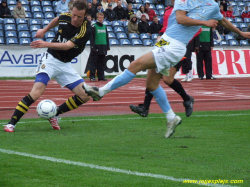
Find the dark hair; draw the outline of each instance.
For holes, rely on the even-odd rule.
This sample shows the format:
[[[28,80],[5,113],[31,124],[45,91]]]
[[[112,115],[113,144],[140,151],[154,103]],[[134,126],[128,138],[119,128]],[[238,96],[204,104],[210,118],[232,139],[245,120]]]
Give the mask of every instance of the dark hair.
[[[145,5],[149,5],[151,4],[147,2],[146,4],[145,2]]]
[[[81,0],[76,0],[73,5],[73,9],[74,7],[78,9],[76,10],[85,10],[85,16],[88,12],[88,7],[86,3],[87,2],[85,2]]]
[[[146,13],[146,9],[144,5],[142,5],[139,7],[139,11],[142,13]],[[142,12],[141,8],[144,7],[144,12]]]

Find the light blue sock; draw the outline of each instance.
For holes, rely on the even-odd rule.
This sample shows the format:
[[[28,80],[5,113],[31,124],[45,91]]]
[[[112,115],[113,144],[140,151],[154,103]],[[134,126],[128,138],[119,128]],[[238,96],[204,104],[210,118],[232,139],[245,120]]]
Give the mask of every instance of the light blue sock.
[[[101,96],[103,96],[107,93],[117,88],[127,84],[128,83],[135,77],[135,74],[134,74],[128,70],[126,69],[123,73],[117,76],[105,85],[103,87],[99,88],[99,92]]]
[[[167,113],[171,108],[171,107],[168,100],[165,92],[161,86],[160,86],[154,91],[150,91],[150,92],[154,97],[156,101],[161,108],[164,113]]]

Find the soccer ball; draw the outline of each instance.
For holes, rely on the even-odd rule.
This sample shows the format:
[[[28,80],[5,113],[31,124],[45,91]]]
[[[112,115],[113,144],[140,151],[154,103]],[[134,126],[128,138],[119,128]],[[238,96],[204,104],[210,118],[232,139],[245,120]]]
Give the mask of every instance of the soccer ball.
[[[39,117],[43,119],[47,119],[47,120],[52,118],[56,115],[57,111],[57,105],[51,100],[45,99],[47,100],[44,100],[40,101],[38,105],[37,106],[37,112]]]

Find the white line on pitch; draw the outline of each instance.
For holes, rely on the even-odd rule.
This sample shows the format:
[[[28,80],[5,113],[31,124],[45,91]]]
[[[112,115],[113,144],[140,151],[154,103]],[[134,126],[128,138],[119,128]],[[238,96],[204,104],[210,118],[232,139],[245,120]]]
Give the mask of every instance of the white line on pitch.
[[[169,181],[182,182],[185,180],[192,181],[190,180],[194,181],[194,180],[186,178],[175,178],[171,176],[168,176],[159,174],[145,173],[116,168],[110,167],[102,166],[91,164],[81,162],[77,162],[69,160],[62,159],[51,157],[45,156],[41,156],[27,153],[23,152],[11,151],[13,150],[0,149],[0,152],[8,154],[18,155],[28,157],[33,158],[50,161],[53,162],[62,163],[66,164],[80,166],[95,169],[102,170],[119,173],[131,175],[146,177],[169,180]],[[229,185],[211,184],[204,184],[200,183],[202,184],[196,184],[198,185],[216,187],[234,187]]]
[[[62,122],[79,121],[100,121],[98,120],[107,121],[111,121],[122,120],[126,119],[131,120],[151,119],[166,118],[164,117],[146,117],[148,118],[139,117],[125,118],[127,117],[121,118],[110,119],[108,118],[103,118],[99,117],[95,119],[88,119],[85,115],[83,119],[72,119],[68,120],[67,118],[69,117],[64,117],[67,119],[63,119],[63,116],[62,118]],[[192,115],[192,118],[197,117],[225,117],[242,116],[247,116],[250,114],[227,114],[223,115]],[[44,120],[41,120],[37,121],[32,121],[32,123],[43,123],[46,121]],[[30,121],[20,121],[22,122],[18,122],[18,124],[23,124],[30,123]],[[6,124],[5,122],[1,122],[0,125]]]

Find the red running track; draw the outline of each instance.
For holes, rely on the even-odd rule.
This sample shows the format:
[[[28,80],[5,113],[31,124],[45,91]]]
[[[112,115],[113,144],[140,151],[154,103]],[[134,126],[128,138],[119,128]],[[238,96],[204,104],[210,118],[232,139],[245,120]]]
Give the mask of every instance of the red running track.
[[[184,82],[182,84],[188,94],[193,96],[195,99],[194,111],[206,111],[229,110],[250,110],[250,77],[245,78],[219,78],[215,80],[203,80],[195,79],[191,82]],[[142,103],[144,98],[145,82],[145,78],[136,78],[128,84],[109,93],[101,100],[97,102],[93,102],[92,100],[75,110],[62,115],[62,117],[75,116],[92,116],[109,115],[134,114],[129,110],[129,105]],[[0,119],[10,119],[17,104],[24,96],[28,94],[32,87],[34,80],[0,80]],[[66,101],[69,97],[73,95],[72,92],[65,88],[61,88],[53,79],[49,84],[43,96],[31,106],[29,111],[25,114],[24,118],[38,118],[35,108],[39,101],[43,99],[51,99],[58,105]],[[172,107],[175,112],[184,112],[184,109],[181,97],[161,81],[161,84],[165,90]],[[150,111],[152,113],[161,113],[161,109],[153,99]],[[90,82],[87,78],[86,82],[90,85],[100,86],[105,84],[105,82]]]

